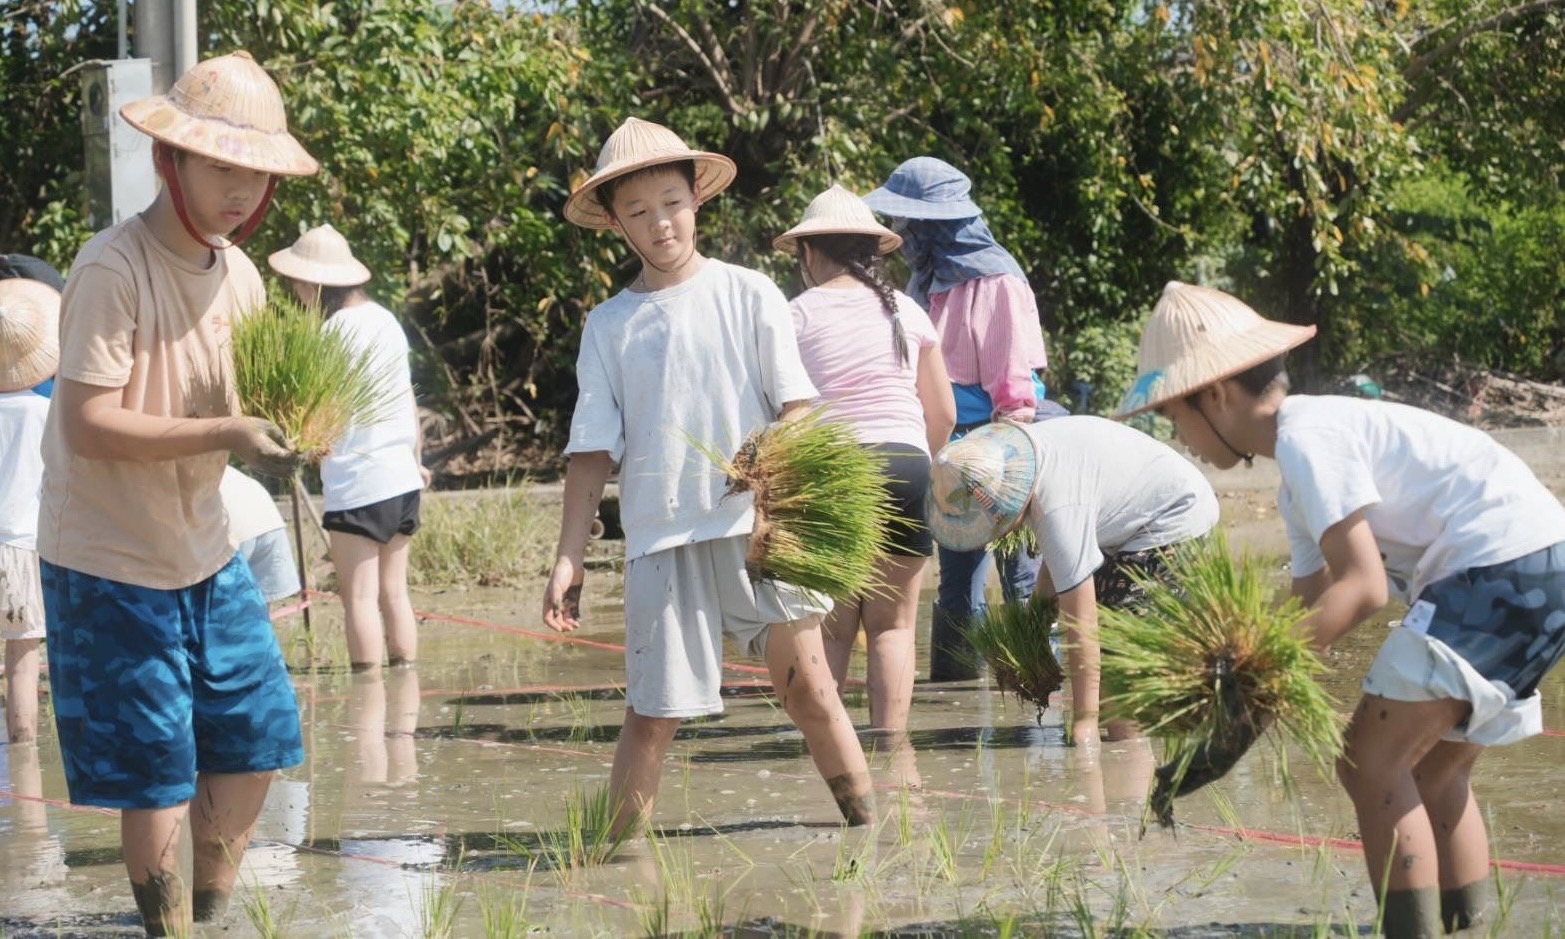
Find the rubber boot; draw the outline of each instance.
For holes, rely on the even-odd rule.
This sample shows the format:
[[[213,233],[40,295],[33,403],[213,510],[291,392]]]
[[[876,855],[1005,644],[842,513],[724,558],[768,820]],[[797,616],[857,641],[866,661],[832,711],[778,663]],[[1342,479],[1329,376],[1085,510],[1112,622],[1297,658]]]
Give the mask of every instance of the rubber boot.
[[[929,680],[935,682],[971,681],[979,677],[976,657],[967,640],[964,620],[935,604],[931,624],[930,663]]]

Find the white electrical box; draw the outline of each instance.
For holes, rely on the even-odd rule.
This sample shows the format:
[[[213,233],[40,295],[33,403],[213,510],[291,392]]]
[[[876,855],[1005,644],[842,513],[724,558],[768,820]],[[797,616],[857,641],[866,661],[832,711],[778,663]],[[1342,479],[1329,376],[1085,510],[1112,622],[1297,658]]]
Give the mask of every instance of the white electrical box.
[[[99,230],[118,223],[148,207],[158,191],[152,160],[152,139],[129,125],[118,113],[122,105],[152,95],[152,63],[149,58],[96,61],[83,69],[82,106],[82,126],[85,149],[86,217],[92,230]]]

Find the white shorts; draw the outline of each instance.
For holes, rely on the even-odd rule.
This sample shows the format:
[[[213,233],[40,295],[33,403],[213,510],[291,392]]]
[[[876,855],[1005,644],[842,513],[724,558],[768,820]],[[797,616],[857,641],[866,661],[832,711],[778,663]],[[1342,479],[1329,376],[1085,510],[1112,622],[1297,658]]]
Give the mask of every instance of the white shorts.
[[[642,717],[681,718],[721,712],[723,637],[725,633],[746,654],[763,656],[769,625],[790,622],[831,612],[831,600],[787,584],[771,581],[752,582],[745,566],[748,534],[666,549],[627,562],[625,581],[627,705]]]
[[[1521,699],[1505,682],[1487,679],[1466,660],[1440,640],[1401,626],[1392,628],[1361,683],[1365,692],[1396,701],[1417,702],[1454,699],[1470,702],[1472,710],[1467,722],[1444,734],[1444,740],[1487,746],[1511,744],[1542,732],[1541,697],[1535,692]]]
[[[35,551],[8,544],[0,544],[0,639],[9,640],[42,639],[45,635],[45,614],[42,599],[38,557]]]

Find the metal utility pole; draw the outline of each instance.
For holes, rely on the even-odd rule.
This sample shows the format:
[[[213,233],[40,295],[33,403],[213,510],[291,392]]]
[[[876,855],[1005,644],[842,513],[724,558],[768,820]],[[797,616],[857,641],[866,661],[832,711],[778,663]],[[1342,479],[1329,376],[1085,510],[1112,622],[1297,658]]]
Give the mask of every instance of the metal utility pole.
[[[136,57],[151,59],[154,93],[165,93],[174,80],[196,64],[199,56],[196,0],[134,0],[134,50]]]

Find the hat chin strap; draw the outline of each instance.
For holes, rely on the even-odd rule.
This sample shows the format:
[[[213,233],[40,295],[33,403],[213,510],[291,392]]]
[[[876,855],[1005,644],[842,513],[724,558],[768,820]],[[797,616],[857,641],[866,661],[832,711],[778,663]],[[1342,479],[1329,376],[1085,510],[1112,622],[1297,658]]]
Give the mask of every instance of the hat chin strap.
[[[185,198],[179,179],[172,146],[160,143],[154,147],[154,159],[156,167],[168,187],[176,214],[188,235],[198,243],[214,251],[243,244],[258,229],[269,209],[279,178],[274,174],[268,174],[268,182],[262,200],[252,214],[224,244],[214,243],[195,227],[189,215]]]
[[[1233,446],[1219,431],[1204,412],[1197,401],[1191,401],[1191,406],[1203,419],[1207,423],[1209,428],[1222,444],[1227,448],[1237,457],[1244,462],[1247,468],[1253,468],[1254,453],[1245,454]]]

